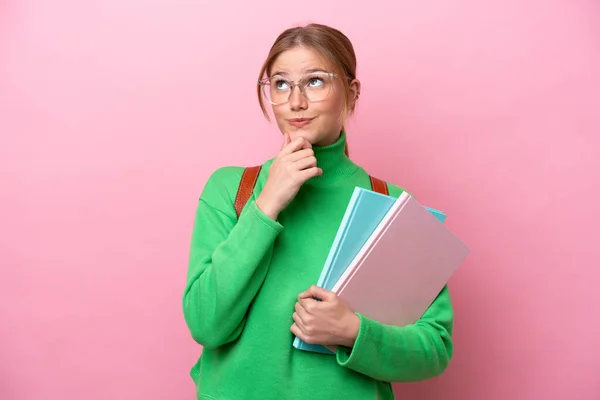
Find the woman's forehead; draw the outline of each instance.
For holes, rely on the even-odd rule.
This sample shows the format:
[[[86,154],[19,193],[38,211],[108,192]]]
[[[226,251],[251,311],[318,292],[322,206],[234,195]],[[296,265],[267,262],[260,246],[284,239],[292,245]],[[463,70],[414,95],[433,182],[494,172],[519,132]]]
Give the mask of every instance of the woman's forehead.
[[[284,76],[295,75],[302,75],[313,72],[321,71],[330,72],[330,66],[323,56],[313,49],[305,47],[295,47],[280,54],[274,61],[271,67],[271,75],[280,75]]]

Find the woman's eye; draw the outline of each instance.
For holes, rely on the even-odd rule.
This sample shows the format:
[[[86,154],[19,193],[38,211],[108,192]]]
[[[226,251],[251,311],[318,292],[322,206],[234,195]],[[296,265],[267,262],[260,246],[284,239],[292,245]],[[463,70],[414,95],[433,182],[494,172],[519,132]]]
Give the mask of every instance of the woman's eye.
[[[324,84],[324,80],[321,78],[313,77],[315,78],[311,78],[308,82],[308,86],[311,87],[319,87],[323,85]]]
[[[284,80],[279,80],[275,82],[275,86],[277,90],[288,90],[290,86],[288,82]]]

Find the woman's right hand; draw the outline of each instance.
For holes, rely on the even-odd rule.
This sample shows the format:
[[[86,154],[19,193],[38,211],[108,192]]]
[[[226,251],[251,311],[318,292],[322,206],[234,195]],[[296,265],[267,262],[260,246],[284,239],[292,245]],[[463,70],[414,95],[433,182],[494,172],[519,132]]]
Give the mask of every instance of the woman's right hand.
[[[274,220],[276,220],[280,212],[285,209],[297,193],[302,185],[309,179],[322,174],[322,170],[317,167],[317,163],[311,143],[306,139],[302,137],[298,137],[291,142],[289,134],[285,131],[284,136],[284,143],[281,150],[272,163],[266,183],[262,191],[256,201],[256,204],[261,211]]]

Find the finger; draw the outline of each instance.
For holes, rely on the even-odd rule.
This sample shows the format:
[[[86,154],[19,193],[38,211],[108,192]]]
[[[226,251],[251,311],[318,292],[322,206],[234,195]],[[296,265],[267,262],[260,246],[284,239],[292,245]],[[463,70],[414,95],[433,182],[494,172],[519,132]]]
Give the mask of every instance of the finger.
[[[299,316],[297,312],[295,312],[292,314],[292,318],[295,324],[299,326],[301,326],[303,324],[302,320]]]
[[[301,339],[303,335],[299,327],[296,323],[295,323],[291,325],[290,330],[295,336]]]
[[[300,174],[299,176],[300,180],[304,182],[314,177],[321,176],[323,173],[322,169],[317,167],[313,167],[313,168],[304,169],[299,172]]]
[[[302,148],[307,149],[312,148],[312,145],[308,139],[305,139],[302,145]]]
[[[306,332],[297,324],[295,323],[291,325],[290,330],[295,336],[306,343],[310,344],[314,344],[314,343],[310,336],[306,334]]]
[[[311,157],[304,158],[299,160],[294,163],[294,167],[298,170],[300,171],[304,170],[308,168],[315,168],[317,165],[317,159],[313,156],[309,156]]]
[[[306,316],[312,315],[312,312],[315,311],[315,308],[318,302],[319,301],[312,298],[301,298],[303,299],[299,299],[298,303],[303,310],[303,315]]]
[[[291,154],[296,151],[305,148],[311,148],[310,142],[306,139],[300,136],[295,139],[289,143],[281,150],[280,155],[283,156]]]
[[[307,331],[306,327],[298,316],[294,313],[292,316],[293,320],[294,320],[294,324],[297,328],[301,335],[306,335]]]
[[[291,162],[295,162],[301,159],[309,157],[314,156],[314,151],[311,147],[306,149],[302,149],[295,152],[286,156],[286,160]]]
[[[299,322],[303,325],[307,324],[306,323],[305,318],[308,314],[307,310],[304,308],[305,307],[298,302],[295,305],[295,313],[293,313],[293,317],[295,315],[299,320]]]
[[[320,287],[316,285],[311,285],[307,290],[299,295],[299,298],[314,298],[319,299],[323,301],[327,300],[331,300],[335,295],[334,293],[326,289]]]

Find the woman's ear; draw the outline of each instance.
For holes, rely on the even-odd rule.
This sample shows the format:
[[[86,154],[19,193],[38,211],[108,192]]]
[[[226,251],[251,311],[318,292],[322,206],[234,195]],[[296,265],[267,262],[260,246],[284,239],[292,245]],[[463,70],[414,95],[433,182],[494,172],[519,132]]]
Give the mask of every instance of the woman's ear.
[[[354,79],[350,82],[349,89],[349,109],[350,113],[354,112],[358,98],[359,98],[360,94],[361,83],[358,79]]]

